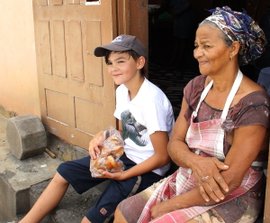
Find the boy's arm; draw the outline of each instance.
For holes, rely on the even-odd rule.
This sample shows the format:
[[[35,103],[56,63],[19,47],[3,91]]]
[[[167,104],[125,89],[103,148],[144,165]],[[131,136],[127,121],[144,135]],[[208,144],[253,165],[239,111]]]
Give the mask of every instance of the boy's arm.
[[[154,148],[154,154],[150,157],[141,163],[131,168],[123,173],[125,179],[144,174],[145,173],[150,172],[155,169],[159,168],[169,163],[170,159],[168,154],[167,151],[167,146],[169,138],[167,132],[159,131],[157,131],[150,135],[150,138]]]

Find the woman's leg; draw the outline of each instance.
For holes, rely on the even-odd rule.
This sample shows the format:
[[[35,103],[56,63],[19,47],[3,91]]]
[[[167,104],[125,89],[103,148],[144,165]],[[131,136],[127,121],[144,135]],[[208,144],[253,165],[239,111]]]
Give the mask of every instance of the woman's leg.
[[[41,221],[45,216],[57,206],[62,199],[69,185],[68,182],[58,173],[57,172],[49,184],[46,188],[42,193],[34,205],[28,213],[24,217],[19,223],[37,223]]]

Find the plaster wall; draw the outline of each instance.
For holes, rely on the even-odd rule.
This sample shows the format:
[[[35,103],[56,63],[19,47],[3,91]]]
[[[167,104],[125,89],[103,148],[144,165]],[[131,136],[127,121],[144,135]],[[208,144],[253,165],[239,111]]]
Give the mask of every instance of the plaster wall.
[[[32,0],[0,0],[0,11],[1,9],[0,18],[0,105],[8,111],[12,111],[19,115],[30,114],[34,114],[40,116],[40,111],[38,87],[38,81],[36,63],[35,43],[34,36],[34,26],[33,15]]]

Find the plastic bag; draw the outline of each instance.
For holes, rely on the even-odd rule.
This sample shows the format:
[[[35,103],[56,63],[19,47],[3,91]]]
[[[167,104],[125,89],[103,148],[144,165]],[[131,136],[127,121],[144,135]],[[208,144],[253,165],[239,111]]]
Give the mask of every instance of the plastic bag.
[[[111,128],[105,131],[104,132],[104,137],[105,139],[101,148],[100,149],[101,151],[98,157],[94,160],[90,160],[90,169],[92,177],[96,177],[101,176],[103,171],[113,172],[117,172],[123,170],[124,168],[123,162],[119,159],[123,154],[124,152],[124,142],[119,131],[118,132],[115,128]]]

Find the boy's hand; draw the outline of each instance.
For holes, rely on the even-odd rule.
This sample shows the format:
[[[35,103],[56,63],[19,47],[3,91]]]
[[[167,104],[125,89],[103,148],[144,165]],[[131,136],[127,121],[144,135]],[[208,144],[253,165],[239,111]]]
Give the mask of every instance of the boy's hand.
[[[91,158],[91,159],[95,160],[100,153],[100,147],[102,146],[105,139],[104,136],[104,132],[102,131],[98,133],[97,133],[90,142],[89,145],[89,154]]]
[[[98,178],[104,178],[116,180],[125,180],[124,171],[115,172],[113,173],[106,171],[102,170],[104,171],[101,172],[102,174],[103,175]]]

